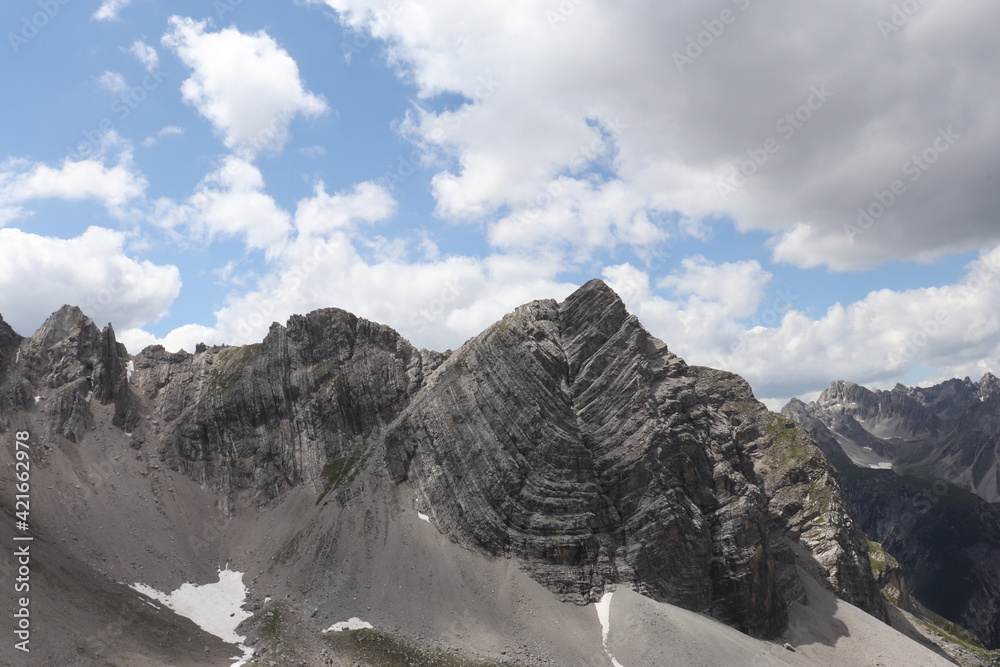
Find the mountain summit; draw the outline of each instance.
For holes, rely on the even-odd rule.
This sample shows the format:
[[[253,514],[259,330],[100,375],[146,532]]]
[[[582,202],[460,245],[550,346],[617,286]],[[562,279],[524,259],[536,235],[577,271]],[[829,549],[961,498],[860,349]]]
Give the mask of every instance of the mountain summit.
[[[213,581],[224,564],[246,574],[251,617],[241,627],[259,657],[283,664],[382,664],[368,650],[460,651],[477,664],[656,664],[663,661],[665,622],[705,660],[740,661],[703,634],[681,632],[704,613],[743,633],[724,646],[769,654],[777,664],[809,664],[762,637],[809,644],[816,635],[850,637],[849,624],[876,628],[909,659],[932,664],[938,658],[881,623],[889,616],[871,569],[865,535],[853,520],[835,472],[803,429],[759,404],[741,377],[687,364],[646,331],[609,286],[595,279],[562,301],[540,300],[521,306],[452,353],[418,350],[393,330],[338,309],[323,309],[274,325],[261,343],[239,347],[217,346],[173,353],[155,345],[132,357],[116,341],[110,325],[101,331],[76,308],[62,308],[29,339],[0,328],[0,401],[5,407],[4,430],[29,431],[39,456],[34,482],[40,506],[34,524],[49,537],[43,556],[81,574],[68,583],[41,577],[39,617],[59,618],[76,638],[52,651],[65,650],[136,597],[120,581],[171,591],[185,583]],[[203,664],[158,645],[142,621],[133,622],[122,648],[93,654],[126,660],[130,650],[151,656],[146,664]],[[194,637],[195,630],[159,608],[160,628],[176,637]],[[354,616],[376,628],[324,635],[321,630]],[[591,604],[607,605],[612,630],[601,632]],[[526,626],[526,617],[545,610],[546,623]],[[499,646],[520,646],[505,657]]]

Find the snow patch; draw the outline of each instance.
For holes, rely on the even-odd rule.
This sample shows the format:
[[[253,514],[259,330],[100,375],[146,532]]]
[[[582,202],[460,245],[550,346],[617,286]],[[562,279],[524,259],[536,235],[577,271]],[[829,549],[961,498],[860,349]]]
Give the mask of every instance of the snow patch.
[[[599,622],[602,628],[602,644],[606,653],[612,662],[613,667],[623,667],[611,653],[608,647],[608,637],[610,630],[610,608],[613,595],[613,592],[607,592],[602,597],[595,605],[597,612]]]
[[[127,382],[130,382],[132,376],[134,372],[134,363],[132,359],[127,362],[126,368]]]
[[[417,512],[418,517],[422,520],[427,522],[430,523],[430,520],[428,515],[420,512]]]
[[[892,462],[878,462],[880,463],[870,464],[868,467],[872,469],[893,469],[893,465]]]
[[[243,573],[229,570],[228,565],[226,570],[219,570],[219,582],[214,584],[198,585],[186,583],[168,595],[142,583],[135,583],[129,587],[154,600],[158,601],[179,615],[189,618],[204,630],[230,643],[236,644],[244,653],[242,658],[238,656],[231,659],[238,661],[230,667],[242,667],[253,654],[253,649],[241,644],[247,637],[236,635],[236,626],[253,614],[242,609],[248,591],[242,581]]]
[[[348,621],[340,622],[334,624],[328,628],[323,630],[322,633],[335,632],[340,632],[348,630],[373,629],[373,625],[356,617],[351,617]]]
[[[34,397],[34,403],[37,404],[42,400],[42,396],[38,395],[37,395],[35,396]]]

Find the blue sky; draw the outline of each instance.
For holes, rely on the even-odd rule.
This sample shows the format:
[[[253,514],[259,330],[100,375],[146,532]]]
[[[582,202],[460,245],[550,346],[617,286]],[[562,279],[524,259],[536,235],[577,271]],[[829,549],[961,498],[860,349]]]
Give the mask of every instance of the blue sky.
[[[392,326],[421,347],[454,348],[517,305],[536,298],[561,298],[592,277],[607,279],[651,331],[690,362],[739,371],[772,406],[793,395],[809,397],[835,378],[888,387],[1000,370],[1000,229],[994,180],[1000,125],[996,48],[988,30],[1000,10],[974,2],[819,2],[803,6],[738,0],[697,3],[497,2],[323,0],[198,2],[46,0],[0,7],[0,84],[6,92],[0,146],[0,315],[26,336],[63,303],[77,303],[100,324],[110,321],[133,353],[154,342],[191,350],[196,342],[241,344],[262,339],[271,323],[318,307],[337,306]]]

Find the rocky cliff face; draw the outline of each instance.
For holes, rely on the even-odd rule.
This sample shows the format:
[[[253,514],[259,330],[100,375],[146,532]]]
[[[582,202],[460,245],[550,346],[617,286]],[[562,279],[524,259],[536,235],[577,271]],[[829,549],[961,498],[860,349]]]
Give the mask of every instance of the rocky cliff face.
[[[702,401],[686,364],[643,330],[608,287],[594,282],[560,304],[548,300],[525,305],[458,350],[433,377],[428,386],[386,434],[386,459],[395,479],[414,485],[426,510],[447,531],[488,552],[522,559],[540,581],[562,595],[582,601],[597,599],[608,584],[626,582],[656,598],[710,613],[751,633],[772,634],[782,625],[785,605],[775,585],[776,566],[767,537],[770,522],[765,496],[748,459],[736,444],[729,420]]]
[[[848,500],[842,490],[838,473],[806,430],[791,420],[771,412],[755,400],[748,384],[740,377],[727,372],[697,367],[698,387],[709,403],[719,407],[735,427],[736,440],[750,455],[768,498],[769,512],[773,518],[774,538],[779,553],[790,552],[799,566],[813,571],[831,584],[840,597],[885,620],[886,612],[878,585],[868,575],[871,571],[865,535],[854,522]],[[786,575],[783,588],[794,591],[798,582]]]
[[[436,360],[433,354],[425,361],[420,352],[392,330],[335,308],[292,317],[285,328],[275,324],[262,343],[239,348],[215,347],[197,352],[172,354],[158,347],[147,348],[135,358],[135,389],[149,407],[150,427],[165,444],[162,460],[223,494],[238,506],[264,503],[299,483],[323,488],[326,465],[352,465],[363,453],[365,443],[405,407]]]
[[[7,367],[3,398],[24,410],[43,412],[48,443],[85,443],[97,410],[112,413],[114,425],[130,434],[132,447],[220,495],[230,515],[264,507],[293,488],[311,487],[320,499],[334,487],[342,503],[365,490],[365,476],[386,476],[409,493],[438,528],[471,549],[518,561],[532,576],[565,600],[592,601],[611,585],[622,582],[651,597],[710,614],[752,635],[774,636],[784,627],[788,605],[804,596],[796,567],[816,572],[842,597],[883,618],[885,611],[865,555],[864,536],[848,512],[837,477],[807,434],[757,403],[745,382],[732,374],[689,366],[643,328],[605,284],[592,280],[562,303],[539,301],[522,306],[453,353],[420,352],[391,329],[331,308],[274,325],[262,343],[238,348],[199,346],[194,354],[151,347],[130,358],[109,326],[101,331],[76,308],[61,309],[29,340],[0,328],[0,373]]]

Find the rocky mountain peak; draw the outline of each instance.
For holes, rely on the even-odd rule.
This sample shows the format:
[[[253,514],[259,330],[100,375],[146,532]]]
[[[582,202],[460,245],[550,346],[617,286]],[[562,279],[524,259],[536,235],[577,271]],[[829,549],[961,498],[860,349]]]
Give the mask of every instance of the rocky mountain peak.
[[[628,315],[625,306],[618,294],[601,279],[592,279],[584,284],[567,297],[560,305],[560,309],[566,313],[577,313],[584,309],[596,320],[598,315],[614,315],[620,320]]]
[[[52,345],[69,338],[78,337],[80,333],[90,328],[97,330],[92,320],[84,314],[78,306],[65,305],[50,315],[39,329],[30,338],[42,345]]]
[[[332,307],[274,324],[261,344],[201,347],[192,355],[150,347],[131,360],[109,326],[101,331],[78,309],[62,308],[20,349],[22,407],[36,411],[50,443],[84,443],[109,415],[140,454],[218,496],[221,510],[233,518],[316,491],[316,505],[343,508],[383,483],[451,540],[475,552],[510,560],[564,601],[591,603],[621,584],[652,598],[708,614],[754,636],[775,636],[784,629],[790,604],[803,600],[795,553],[809,554],[810,571],[851,602],[884,617],[859,530],[847,514],[837,482],[814,443],[755,400],[747,383],[735,375],[689,366],[641,326],[610,286],[594,279],[560,302],[544,299],[521,306],[450,354],[419,351],[393,329]]]
[[[102,331],[78,307],[66,305],[51,315],[33,335],[20,344],[18,366],[25,380],[15,393],[18,402],[25,405],[43,400],[48,435],[60,435],[76,443],[93,424],[93,415],[88,403],[92,397],[102,404],[115,404],[113,423],[123,428],[132,425],[137,416],[132,411],[132,397],[127,388],[129,356],[124,346],[117,341],[113,328],[109,323]]]
[[[393,480],[414,489],[417,507],[460,543],[491,554],[518,558],[529,573],[563,598],[579,602],[596,601],[611,584],[626,583],[652,597],[711,614],[751,634],[769,635],[782,625],[788,602],[795,600],[794,572],[775,553],[784,525],[772,517],[762,481],[741,444],[758,438],[757,449],[768,448],[767,426],[738,426],[764,417],[767,412],[740,378],[691,368],[646,331],[612,290],[600,281],[591,281],[560,303],[539,300],[521,307],[454,352],[384,434],[384,458]],[[881,610],[873,583],[864,579],[863,541],[838,529],[815,535],[829,575],[841,591],[851,590],[866,609]],[[816,471],[816,485],[836,484],[822,466],[819,450],[803,441],[800,446],[815,454],[814,469],[775,476],[775,487]],[[838,499],[818,509],[810,499],[795,498],[809,520],[822,524],[830,511],[840,517]]]
[[[980,399],[984,401],[1000,394],[1000,378],[987,371],[982,377],[978,385]]]

